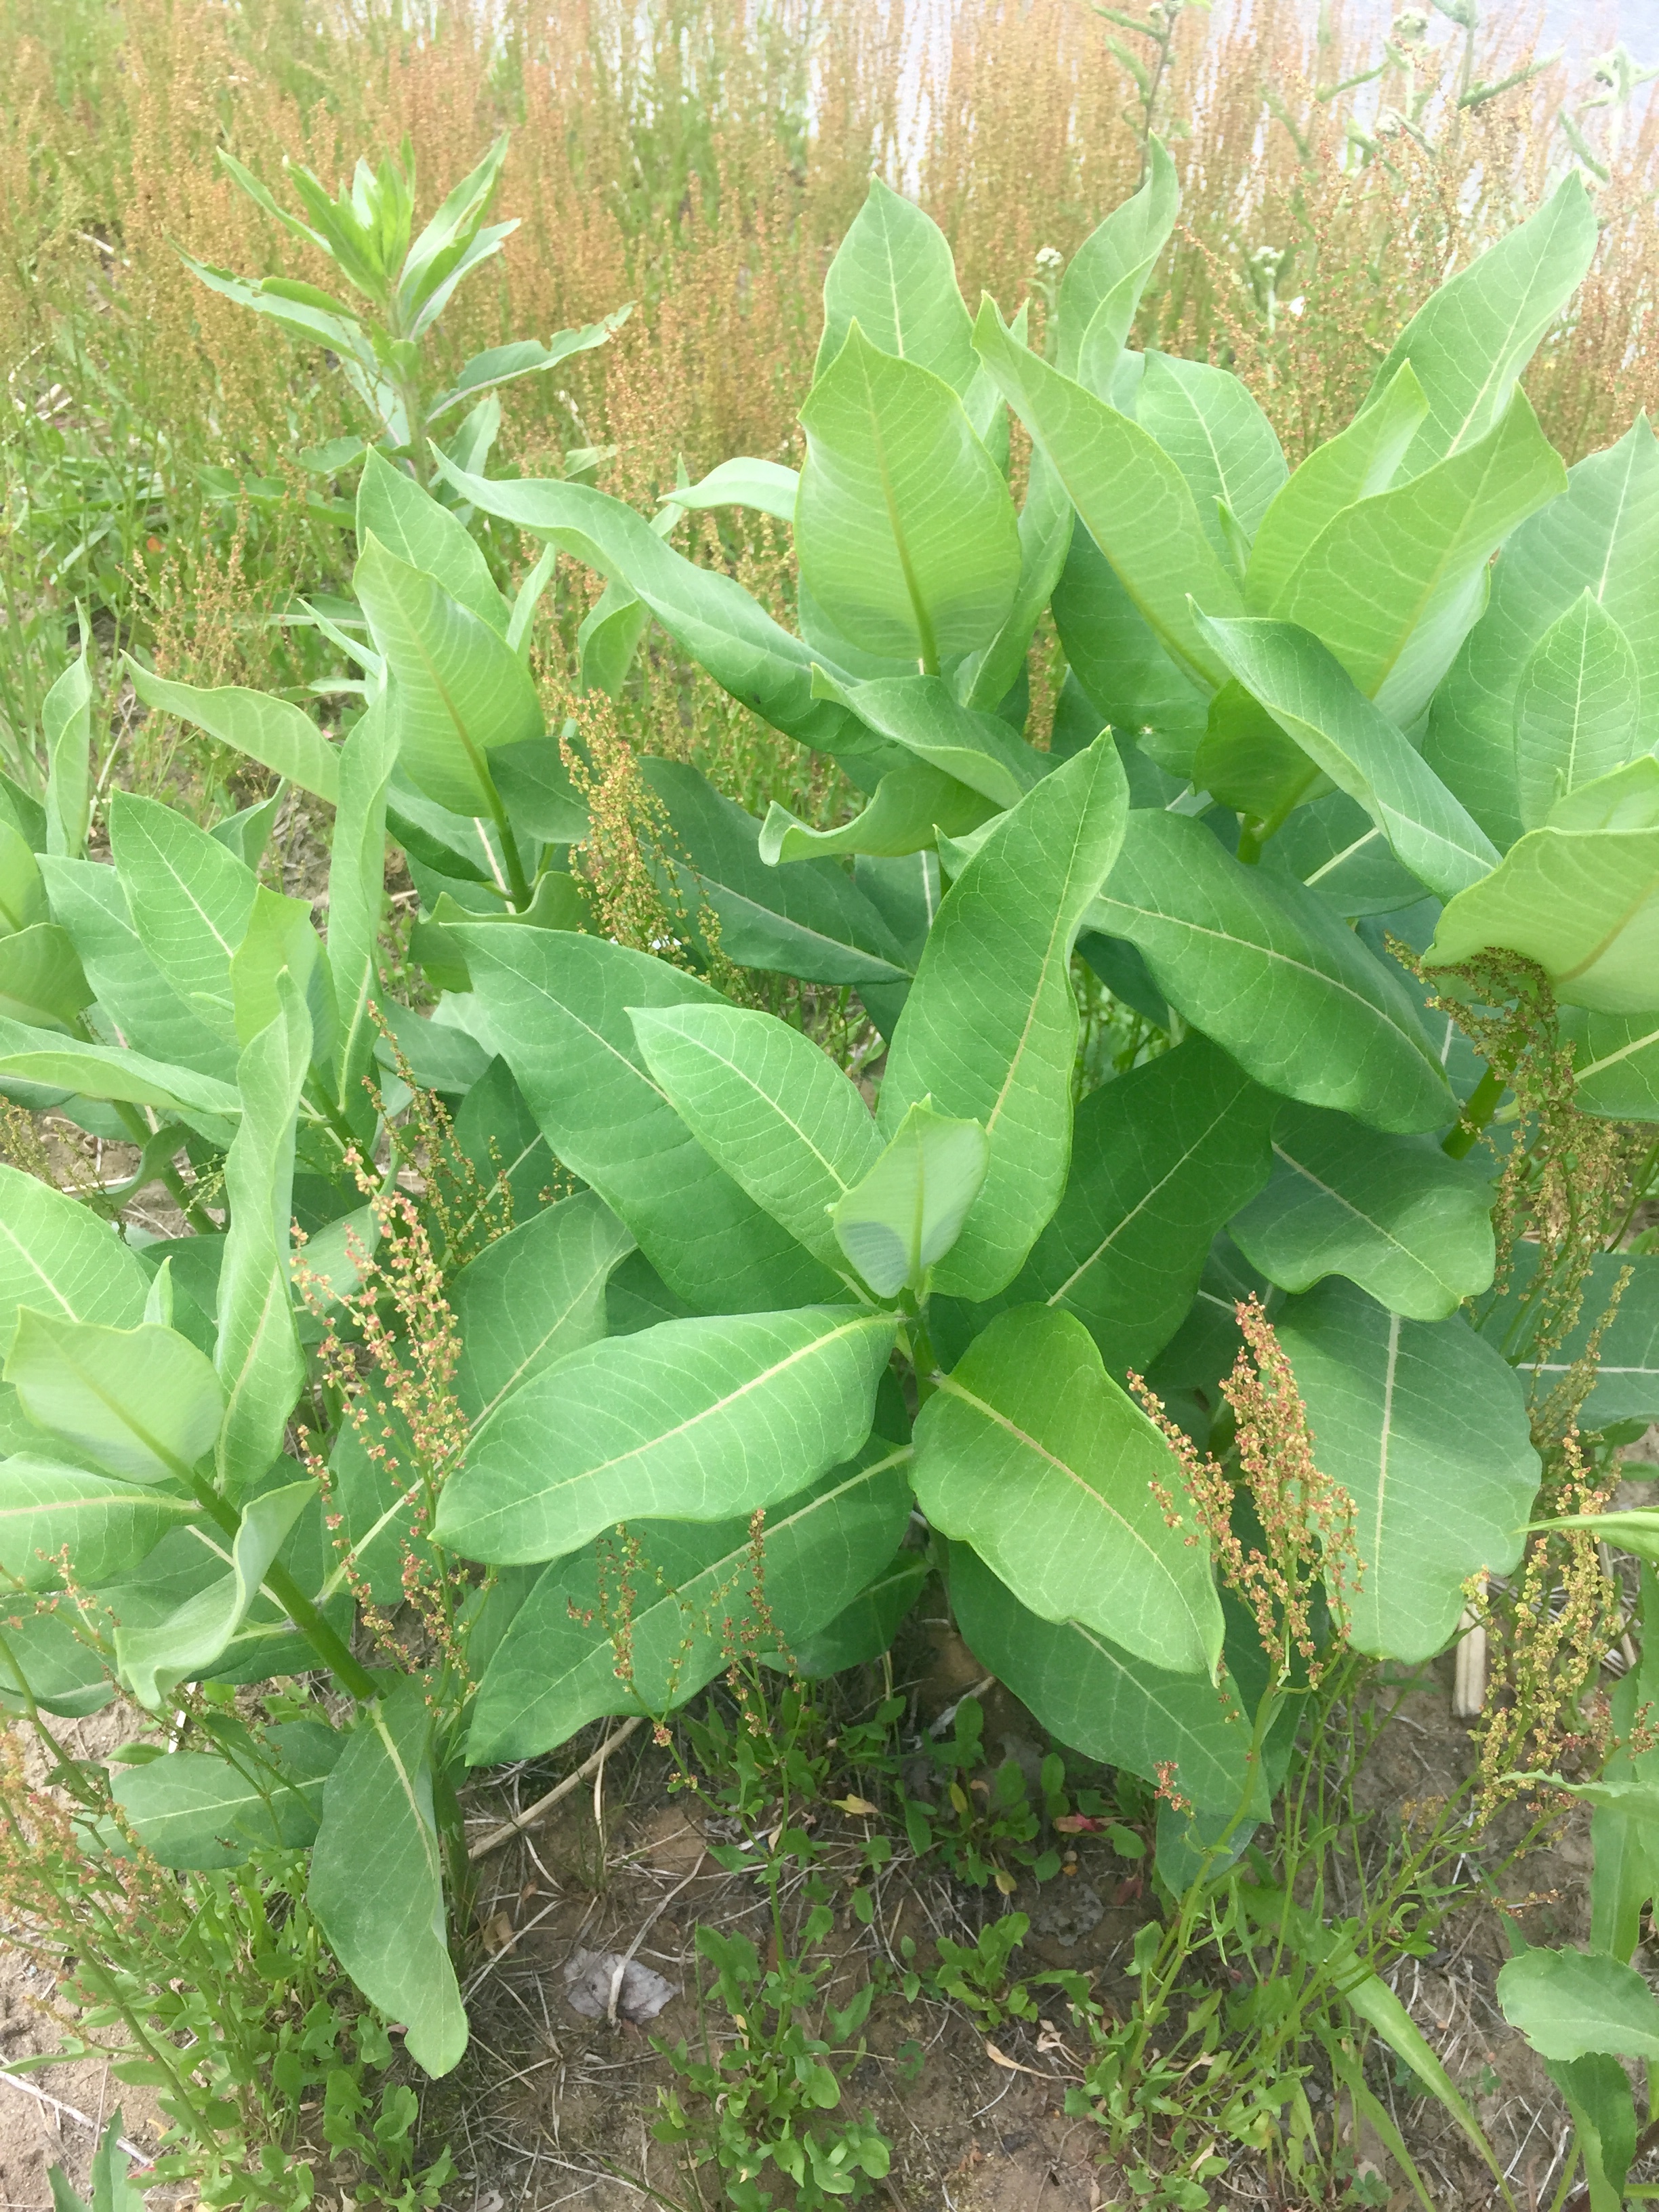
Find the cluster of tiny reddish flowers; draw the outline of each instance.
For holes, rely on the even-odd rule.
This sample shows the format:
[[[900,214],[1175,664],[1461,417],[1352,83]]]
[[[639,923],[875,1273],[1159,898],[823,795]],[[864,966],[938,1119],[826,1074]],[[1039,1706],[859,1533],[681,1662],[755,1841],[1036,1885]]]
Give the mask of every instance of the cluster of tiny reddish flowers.
[[[402,1593],[441,1656],[466,1680],[465,1661],[454,1628],[453,1580],[429,1540],[439,1492],[465,1452],[469,1425],[452,1388],[462,1347],[420,1206],[411,1193],[374,1179],[355,1158],[352,1162],[379,1231],[374,1250],[349,1233],[346,1250],[357,1286],[339,1295],[297,1254],[294,1271],[299,1294],[322,1327],[319,1364],[366,1459],[383,1479],[386,1506],[399,1501],[409,1508],[400,1535]],[[331,1470],[307,1434],[302,1457],[322,1492],[327,1527],[365,1624],[390,1657],[408,1657],[391,1619],[374,1599],[333,1493]]]
[[[96,1808],[122,1832],[123,1846],[118,1854],[93,1844],[83,1808],[78,1813],[61,1790],[32,1783],[24,1741],[14,1733],[0,1736],[0,1937],[46,1968],[72,2005],[93,2001],[76,1982],[78,1958],[121,1942],[160,1937],[170,1927],[177,1929],[183,1895],[180,1886],[137,1840],[100,1779]],[[82,2033],[86,2022],[65,2015],[59,2024]]]
[[[1155,1797],[1168,1805],[1173,1813],[1184,1816],[1191,1815],[1194,1809],[1194,1802],[1176,1787],[1177,1762],[1167,1760],[1156,1763],[1154,1770],[1156,1783]]]
[[[1323,1584],[1340,1641],[1363,1575],[1355,1540],[1353,1502],[1347,1491],[1320,1471],[1314,1456],[1314,1439],[1288,1358],[1260,1304],[1253,1296],[1235,1309],[1244,1346],[1222,1390],[1235,1420],[1237,1463],[1262,1535],[1261,1545],[1246,1544],[1233,1524],[1237,1486],[1215,1458],[1198,1449],[1138,1374],[1128,1377],[1133,1393],[1176,1455],[1191,1511],[1190,1522],[1167,1487],[1154,1480],[1152,1489],[1170,1527],[1184,1530],[1189,1546],[1207,1539],[1222,1580],[1251,1610],[1263,1649],[1283,1677],[1298,1656],[1316,1683],[1322,1670],[1312,1621],[1316,1595]]]
[[[1611,1713],[1607,1698],[1592,1686],[1602,1658],[1622,1629],[1622,1594],[1603,1569],[1595,1529],[1550,1528],[1536,1536],[1528,1549],[1519,1583],[1506,1601],[1485,1607],[1489,1658],[1487,1693],[1475,1734],[1479,1750],[1475,1814],[1481,1825],[1503,1804],[1532,1789],[1530,1776],[1573,1766],[1597,1771],[1612,1747]],[[1602,1511],[1620,1481],[1616,1459],[1599,1477],[1589,1464],[1577,1430],[1569,1430],[1547,1457],[1541,1504],[1554,1516],[1595,1516]]]
[[[735,1694],[743,1722],[751,1735],[764,1735],[769,1726],[764,1702],[756,1688],[757,1665],[762,1654],[776,1655],[790,1676],[796,1674],[794,1657],[778,1632],[767,1595],[763,1507],[752,1513],[749,1528],[748,1563],[748,1603],[739,1616],[728,1613],[722,1622],[723,1646],[727,1661],[726,1680]]]

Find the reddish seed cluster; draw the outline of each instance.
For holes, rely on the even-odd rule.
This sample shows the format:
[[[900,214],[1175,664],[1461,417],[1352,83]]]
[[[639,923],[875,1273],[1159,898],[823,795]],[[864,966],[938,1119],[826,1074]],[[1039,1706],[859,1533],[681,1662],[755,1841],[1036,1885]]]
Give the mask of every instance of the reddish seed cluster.
[[[1476,1819],[1481,1824],[1525,1786],[1515,1776],[1584,1763],[1599,1768],[1611,1746],[1611,1712],[1605,1695],[1587,1692],[1606,1650],[1618,1634],[1622,1610],[1619,1590],[1603,1571],[1595,1531],[1589,1528],[1541,1533],[1529,1546],[1519,1586],[1507,1605],[1486,1607],[1489,1657],[1488,1692],[1476,1734],[1479,1748]],[[1559,1516],[1592,1516],[1602,1511],[1619,1484],[1616,1458],[1599,1481],[1594,1478],[1576,1428],[1569,1430],[1548,1456],[1541,1507]],[[1648,1733],[1644,1722],[1631,1736],[1632,1747]]]
[[[1176,1778],[1178,1770],[1176,1761],[1164,1760],[1157,1763],[1154,1770],[1156,1779],[1156,1798],[1168,1804],[1177,1814],[1190,1815],[1194,1809],[1193,1802],[1176,1785]]]
[[[1154,1480],[1152,1488],[1170,1528],[1186,1529],[1188,1544],[1207,1541],[1224,1583],[1250,1607],[1265,1653],[1284,1676],[1295,1656],[1307,1662],[1316,1680],[1321,1669],[1312,1623],[1315,1596],[1322,1581],[1340,1636],[1363,1574],[1355,1543],[1353,1502],[1346,1489],[1320,1471],[1314,1456],[1314,1439],[1288,1358],[1259,1302],[1253,1296],[1235,1309],[1244,1346],[1223,1390],[1236,1424],[1234,1450],[1263,1540],[1247,1546],[1234,1524],[1237,1485],[1212,1456],[1201,1453],[1138,1374],[1128,1376],[1132,1390],[1172,1448],[1196,1527],[1191,1526],[1170,1490]]]
[[[461,1355],[459,1332],[420,1208],[410,1193],[372,1181],[358,1163],[358,1174],[379,1227],[374,1251],[348,1234],[347,1255],[358,1279],[356,1287],[335,1298],[301,1256],[294,1271],[301,1297],[323,1325],[319,1365],[365,1456],[409,1510],[401,1536],[401,1591],[436,1650],[465,1681],[468,1677],[453,1617],[455,1583],[429,1538],[439,1493],[465,1449],[469,1425],[451,1386]],[[388,1656],[403,1662],[408,1655],[390,1617],[376,1603],[335,1500],[331,1472],[308,1436],[302,1456],[322,1491],[328,1528],[365,1624]]]

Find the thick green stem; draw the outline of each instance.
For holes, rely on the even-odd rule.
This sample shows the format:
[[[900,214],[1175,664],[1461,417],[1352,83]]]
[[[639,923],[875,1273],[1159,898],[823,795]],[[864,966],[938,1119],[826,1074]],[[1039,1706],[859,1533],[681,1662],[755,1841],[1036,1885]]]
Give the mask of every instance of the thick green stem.
[[[304,1636],[322,1664],[334,1673],[353,1696],[362,1701],[374,1701],[380,1694],[379,1686],[284,1568],[273,1564],[263,1577],[264,1584]],[[222,1531],[234,1540],[241,1522],[234,1507],[203,1477],[192,1472],[188,1479],[200,1504]]]
[[[515,912],[525,912],[532,902],[534,890],[526,876],[507,811],[491,778],[485,770],[483,780],[488,798],[491,817],[498,833],[508,881],[509,900]]]
[[[1503,1096],[1505,1086],[1504,1077],[1496,1069],[1488,1068],[1467,1101],[1458,1123],[1443,1140],[1442,1151],[1451,1158],[1465,1158],[1491,1120]]]

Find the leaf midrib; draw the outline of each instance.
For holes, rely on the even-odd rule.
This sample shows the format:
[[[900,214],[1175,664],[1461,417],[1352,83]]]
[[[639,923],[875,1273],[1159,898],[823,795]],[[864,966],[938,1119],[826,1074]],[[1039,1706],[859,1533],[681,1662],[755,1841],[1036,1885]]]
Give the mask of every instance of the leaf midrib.
[[[1036,1437],[949,1375],[939,1379],[938,1393],[956,1398],[1047,1463],[1100,1509],[1103,1515],[1142,1550],[1175,1596],[1196,1633],[1200,1624],[1172,1571],[1146,1536],[1134,1526],[1117,1506],[1066,1461],[1058,1456]]]

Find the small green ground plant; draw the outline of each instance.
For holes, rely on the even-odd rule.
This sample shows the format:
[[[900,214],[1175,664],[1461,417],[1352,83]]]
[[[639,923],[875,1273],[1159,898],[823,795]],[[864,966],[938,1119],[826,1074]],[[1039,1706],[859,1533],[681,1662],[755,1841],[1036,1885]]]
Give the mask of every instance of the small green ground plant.
[[[940,232],[878,182],[830,267],[801,470],[738,457],[646,515],[578,482],[489,479],[444,451],[364,453],[356,502],[357,614],[329,628],[362,707],[337,744],[294,701],[129,673],[146,704],[194,723],[334,811],[325,920],[260,875],[274,799],[206,829],[157,799],[113,794],[106,862],[89,854],[91,663],[84,652],[45,703],[42,797],[0,790],[0,1077],[12,1099],[137,1154],[124,1182],[75,1195],[20,1166],[0,1169],[0,1557],[15,1593],[0,1640],[6,1694],[43,1729],[124,1695],[153,1720],[147,1756],[80,1777],[88,1841],[187,1877],[276,1849],[301,1856],[307,1909],[338,1965],[429,2075],[455,2068],[469,2037],[453,1944],[470,1911],[459,1794],[471,1771],[544,1754],[605,1715],[672,1716],[741,1655],[843,1666],[883,1651],[917,1591],[917,1516],[967,1644],[1058,1741],[1157,1790],[1152,1869],[1170,1907],[1136,1948],[1141,2008],[1090,2061],[1110,2139],[1159,2172],[1168,2057],[1152,2039],[1205,1927],[1274,1924],[1357,2035],[1408,2040],[1376,1995],[1377,1930],[1301,1919],[1248,1851],[1268,1828],[1314,1690],[1350,1659],[1419,1664],[1448,1647],[1482,1580],[1591,1558],[1611,1437],[1656,1412],[1656,1259],[1616,1249],[1655,1164],[1622,1130],[1658,1118],[1659,672],[1659,452],[1644,422],[1568,475],[1518,384],[1589,264],[1596,222],[1577,177],[1434,296],[1400,335],[1354,421],[1292,471],[1243,385],[1224,369],[1126,345],[1138,298],[1177,217],[1172,167],[1153,138],[1146,181],[1066,266],[1042,353],[988,301],[970,314]],[[503,599],[460,508],[515,526],[604,578],[582,640],[581,680],[617,695],[653,623],[779,738],[828,754],[863,799],[836,827],[747,814],[682,760],[639,760],[656,915],[646,950],[600,922],[607,791],[576,724],[548,715],[526,662],[535,592]],[[1488,1784],[1537,1780],[1594,1663],[1599,1568],[1556,1645],[1517,1635]],[[799,574],[793,630],[656,526],[737,505],[789,528]],[[748,970],[857,997],[881,1042],[856,1083],[806,1030],[744,1001]],[[1164,1045],[1077,1100],[1079,959]],[[380,941],[388,833],[408,858],[430,1017],[385,989]],[[1027,736],[1031,645],[1051,616],[1068,669],[1053,726]],[[952,1846],[994,1877],[1029,1813],[994,1795]],[[1627,1975],[1649,1861],[1632,1850],[1621,1906],[1584,1972]],[[123,1234],[123,1201],[161,1181],[187,1234]],[[1011,485],[1012,416],[1031,441],[1023,500]],[[1611,1810],[1645,1835],[1649,1800],[1635,1787]],[[787,2042],[796,1996],[759,1989]],[[1237,2139],[1280,2126],[1259,2097]]]

